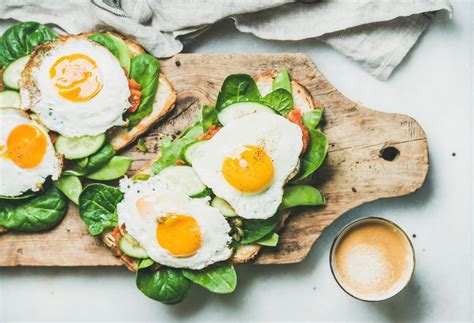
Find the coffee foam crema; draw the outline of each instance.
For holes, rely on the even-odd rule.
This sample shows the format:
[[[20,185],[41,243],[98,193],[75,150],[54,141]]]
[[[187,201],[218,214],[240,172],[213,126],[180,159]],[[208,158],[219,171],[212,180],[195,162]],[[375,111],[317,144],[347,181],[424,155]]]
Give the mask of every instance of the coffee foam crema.
[[[384,300],[393,296],[402,290],[407,284],[411,277],[414,267],[414,258],[413,249],[409,240],[402,230],[392,223],[383,219],[370,218],[357,222],[347,227],[336,240],[332,251],[331,264],[335,277],[344,290],[355,297],[363,300],[374,301]]]

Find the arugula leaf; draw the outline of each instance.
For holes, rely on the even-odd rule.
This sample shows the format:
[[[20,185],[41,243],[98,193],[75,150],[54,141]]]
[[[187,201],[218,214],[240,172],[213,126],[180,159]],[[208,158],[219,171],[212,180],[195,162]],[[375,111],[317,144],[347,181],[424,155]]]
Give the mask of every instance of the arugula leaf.
[[[303,123],[307,128],[316,129],[316,128],[319,124],[322,118],[323,114],[323,110],[322,108],[320,109],[312,110],[307,112],[303,114],[302,119]]]
[[[119,54],[118,48],[115,45],[115,43],[108,35],[100,33],[95,33],[89,36],[88,35],[88,39],[94,41],[108,49],[112,54],[118,58]]]
[[[292,186],[285,186],[284,191],[282,202],[279,209],[282,210],[294,207],[301,206],[311,206],[324,205],[325,203],[324,197],[322,195],[317,189],[311,186],[307,185],[296,185]]]
[[[0,67],[7,65],[17,59],[30,54],[35,47],[44,42],[55,39],[57,36],[47,27],[37,22],[23,22],[13,26],[6,30],[0,39]]]
[[[279,113],[281,115],[286,115],[293,110],[293,106],[294,107],[292,94],[284,89],[280,88],[271,92],[264,97],[263,97],[262,101],[264,104],[269,106]]]
[[[261,102],[261,95],[255,82],[249,75],[245,74],[234,74],[229,76],[225,79],[223,83],[217,99],[216,106],[216,110],[219,111],[234,103],[241,102]]]
[[[139,54],[131,59],[130,77],[140,84],[141,88],[141,101],[137,110],[133,113],[127,112],[124,114],[129,121],[129,128],[132,128],[140,122],[145,117],[151,114],[153,110],[153,106],[158,87],[159,81],[160,64],[158,59],[148,54]]]
[[[222,262],[207,267],[201,270],[195,270],[183,269],[182,272],[185,277],[191,281],[205,288],[214,293],[223,294],[230,293],[234,291],[236,287],[237,283],[237,276],[233,265],[227,262]]]
[[[310,135],[310,142],[308,147],[305,153],[300,160],[300,169],[298,173],[290,182],[296,182],[308,177],[321,166],[327,154],[328,148],[328,140],[325,134],[318,130],[307,128]]]
[[[208,105],[204,105],[202,109],[202,118],[203,132],[205,132],[213,125],[219,125],[218,114],[214,106]]]
[[[151,298],[166,304],[175,304],[181,302],[185,297],[191,285],[190,281],[182,274],[181,270],[167,267],[161,267],[156,271],[149,266],[145,268],[138,269],[136,277],[136,286],[142,293]]]
[[[11,230],[31,232],[46,230],[54,227],[62,220],[67,210],[67,199],[55,186],[40,195],[29,199],[24,199],[19,201],[13,200],[0,200],[0,225],[5,227]]]
[[[281,67],[279,74],[273,79],[272,84],[272,90],[274,91],[278,89],[283,89],[287,91],[291,94],[292,94],[291,82],[289,76],[289,75],[285,67],[283,67],[282,69]]]
[[[176,162],[181,159],[185,148],[188,144],[196,140],[199,135],[203,133],[203,129],[202,124],[199,122],[191,126],[186,129],[182,136],[173,141],[164,149],[162,145],[162,156],[153,164],[152,168],[152,172],[156,175],[163,169],[169,166],[176,165]]]
[[[246,244],[254,242],[264,237],[275,230],[281,218],[281,212],[277,212],[275,215],[267,219],[244,219],[242,228],[245,233],[240,242],[241,243]]]
[[[79,197],[79,210],[81,218],[88,228],[91,235],[98,235],[102,233],[104,229],[111,229],[118,225],[116,210],[117,205],[123,198],[123,193],[117,188],[102,184],[94,183],[85,187]]]

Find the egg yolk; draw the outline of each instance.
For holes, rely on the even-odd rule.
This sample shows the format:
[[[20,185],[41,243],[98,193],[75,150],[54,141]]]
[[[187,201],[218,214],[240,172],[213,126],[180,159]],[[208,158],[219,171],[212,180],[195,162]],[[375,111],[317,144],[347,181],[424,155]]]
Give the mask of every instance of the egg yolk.
[[[193,217],[186,215],[174,214],[170,214],[157,224],[156,235],[157,241],[160,246],[170,252],[174,257],[186,257],[195,254],[201,245],[201,237],[199,225]]]
[[[102,88],[99,71],[94,60],[87,55],[76,53],[59,58],[52,66],[50,69],[50,78],[58,90],[59,95],[60,95],[66,99],[75,102],[82,102],[87,101],[94,97]]]
[[[262,148],[255,146],[247,145],[242,148],[237,155],[228,157],[223,161],[222,170],[224,177],[228,183],[241,192],[246,192],[250,193],[262,191],[270,185],[273,179],[274,171],[273,162],[266,152]]]
[[[35,126],[27,124],[23,124],[14,128],[10,133],[7,139],[6,150],[4,146],[0,146],[0,156],[12,160],[14,164],[24,169],[33,168],[40,164],[43,159],[46,152],[47,144],[47,139],[45,133]]]

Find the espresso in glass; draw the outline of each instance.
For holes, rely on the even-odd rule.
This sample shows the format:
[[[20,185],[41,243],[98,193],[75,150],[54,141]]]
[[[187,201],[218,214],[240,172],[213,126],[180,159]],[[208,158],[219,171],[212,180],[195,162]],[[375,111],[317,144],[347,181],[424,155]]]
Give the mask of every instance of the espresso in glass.
[[[334,241],[331,251],[331,268],[334,276],[338,283],[347,293],[356,298],[367,301],[381,301],[389,298],[400,292],[409,282],[414,271],[415,261],[414,250],[408,237],[402,229],[392,222],[381,218],[370,217],[356,221],[345,227]]]

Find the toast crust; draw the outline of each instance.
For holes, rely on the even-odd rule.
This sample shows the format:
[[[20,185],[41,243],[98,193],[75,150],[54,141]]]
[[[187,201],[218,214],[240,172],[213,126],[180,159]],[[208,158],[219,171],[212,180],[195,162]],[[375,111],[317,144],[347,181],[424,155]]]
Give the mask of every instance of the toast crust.
[[[295,106],[301,109],[302,112],[306,112],[317,108],[309,92],[304,86],[293,80],[291,82],[292,90],[295,100]],[[258,254],[263,246],[256,244],[247,244],[245,245],[239,245],[230,259],[233,264],[243,264],[252,261]],[[263,96],[271,91],[272,82],[278,71],[274,71],[269,71],[256,75],[253,77],[256,82]],[[136,174],[153,174],[151,169],[154,162],[160,158],[161,154],[159,152],[143,166]],[[123,254],[120,259],[129,270],[136,271],[138,266],[138,260],[135,260]],[[102,235],[103,240],[112,250],[116,255],[118,248],[115,243],[110,231]],[[292,211],[288,210],[283,213],[283,215],[277,227],[277,232],[284,228],[285,224]]]

